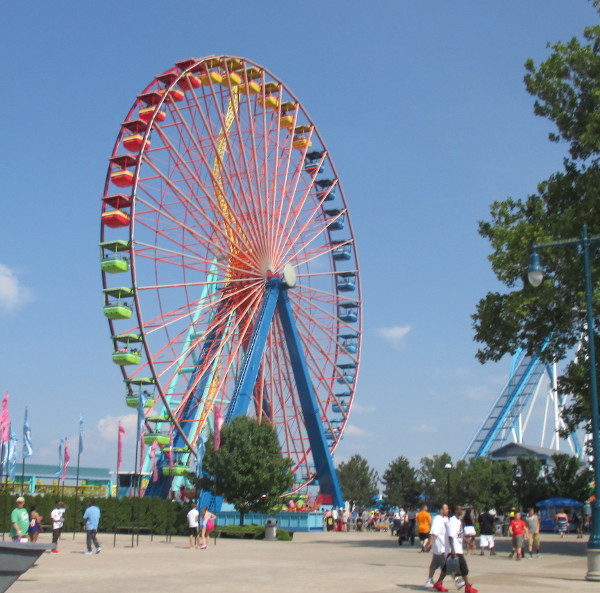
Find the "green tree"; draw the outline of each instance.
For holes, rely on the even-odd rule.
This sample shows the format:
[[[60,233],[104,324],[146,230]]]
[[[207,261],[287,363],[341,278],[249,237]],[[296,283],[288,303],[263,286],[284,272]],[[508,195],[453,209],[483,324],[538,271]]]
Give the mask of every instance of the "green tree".
[[[583,225],[587,224],[592,234],[600,232],[600,25],[585,28],[582,41],[577,38],[550,46],[551,54],[538,67],[531,59],[526,62],[525,86],[534,99],[534,113],[555,124],[549,141],[565,144],[567,150],[562,169],[539,184],[537,192],[524,199],[508,199],[491,204],[491,220],[479,222],[479,233],[490,241],[492,252],[489,258],[496,276],[507,288],[507,292],[489,292],[478,304],[473,318],[476,339],[483,344],[477,354],[479,361],[497,360],[523,346],[529,353],[540,352],[545,341],[550,341],[542,356],[548,361],[563,359],[586,331],[583,273],[573,246],[539,251],[547,280],[538,288],[529,287],[526,277],[532,244],[557,241],[580,236]],[[574,395],[574,404],[565,411],[568,430],[573,430],[589,418],[588,382],[581,365],[587,366],[584,354],[571,364],[560,384],[561,391]],[[592,253],[593,278],[600,279],[600,265],[597,250]],[[600,305],[600,290],[595,289],[594,306]]]
[[[570,498],[580,501],[586,500],[589,495],[589,487],[590,483],[593,479],[593,474],[588,468],[584,468],[583,465],[576,457],[564,454],[556,454],[552,456],[555,466],[552,471],[546,477],[547,490],[550,496],[554,496]]]
[[[479,511],[495,508],[500,510],[510,508],[517,503],[514,491],[515,468],[510,462],[503,460],[493,460],[486,457],[474,457],[470,462],[466,471],[466,497],[463,503],[473,507]]]
[[[419,487],[416,475],[416,471],[405,456],[400,456],[391,462],[388,468],[384,473],[382,481],[385,486],[383,494],[383,500],[385,504],[389,506],[410,507],[418,505],[419,495]]]
[[[536,503],[547,498],[549,494],[546,481],[542,471],[542,464],[538,458],[531,456],[518,456],[515,471],[515,491],[518,507],[523,510],[535,506]]]
[[[260,424],[254,419],[241,415],[222,427],[220,448],[215,453],[212,434],[207,443],[203,466],[209,475],[199,480],[199,485],[203,488],[223,497],[229,502],[233,504],[240,514],[240,525],[244,525],[244,516],[249,512],[271,513],[281,505],[280,496],[292,487],[293,481],[292,460],[282,457],[277,435],[270,424],[264,422]]]
[[[370,468],[367,461],[359,455],[355,454],[346,462],[341,462],[338,466],[336,470],[343,497],[352,505],[369,506],[373,504],[373,499],[378,493],[378,475],[376,470]]]
[[[445,453],[422,458],[417,473],[422,492],[436,492],[429,502],[434,507],[440,508],[441,504],[447,503],[451,506],[459,502],[465,505],[467,492],[466,475],[467,464],[463,459],[453,463],[450,454]],[[447,464],[451,465],[451,469],[446,469]]]

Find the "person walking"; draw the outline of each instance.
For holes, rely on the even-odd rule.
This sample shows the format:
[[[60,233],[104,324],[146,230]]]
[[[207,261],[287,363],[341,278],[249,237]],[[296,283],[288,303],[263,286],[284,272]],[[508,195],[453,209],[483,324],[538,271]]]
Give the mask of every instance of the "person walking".
[[[9,535],[13,542],[21,542],[27,535],[29,527],[29,514],[25,508],[25,499],[19,496],[16,500],[16,507],[12,510],[10,518],[11,525]]]
[[[530,508],[527,516],[525,520],[528,531],[528,537],[529,559],[533,558],[533,552],[534,546],[536,551],[536,558],[538,558],[540,554],[540,522],[539,517],[536,513],[534,507]]]
[[[495,544],[496,522],[496,513],[495,509],[489,509],[488,511],[479,515],[478,520],[480,527],[480,546],[481,550],[480,555],[484,555],[486,548],[489,548],[490,555],[495,555]]]
[[[30,540],[32,543],[36,543],[40,532],[41,532],[42,518],[37,511],[37,505],[32,505],[30,509],[29,516],[29,526],[28,531]]]
[[[208,512],[208,507],[204,506],[202,510],[202,529],[201,533],[202,541],[201,549],[208,549],[206,532],[210,531],[209,526],[209,521],[214,521],[217,517],[209,511]]]
[[[467,509],[464,515],[463,521],[464,531],[464,548],[466,548],[468,556],[469,555],[473,554],[476,549],[476,531],[472,515],[471,509]]]
[[[439,513],[435,517],[432,522],[426,549],[427,551],[431,550],[433,555],[429,568],[428,578],[424,587],[442,592],[447,592],[442,583],[447,555],[450,549],[447,530],[448,518],[448,504],[443,504],[440,509]],[[433,579],[436,569],[440,569],[440,578],[434,583]]]
[[[190,549],[198,549],[199,545],[199,518],[200,514],[197,508],[197,504],[193,503],[191,508],[187,515],[190,545]]]
[[[59,541],[64,523],[64,519],[65,507],[63,501],[57,501],[54,508],[51,512],[50,516],[52,520],[52,543],[54,547],[52,548],[51,552],[55,554],[59,553],[58,547],[58,541]]]
[[[564,508],[555,515],[555,520],[556,528],[562,539],[569,529],[569,519]]]
[[[97,532],[101,515],[100,509],[96,504],[94,499],[91,499],[88,503],[86,510],[83,516],[83,520],[87,523],[85,524],[86,532],[86,543],[87,549],[85,554],[89,555],[92,554],[92,544],[95,546],[97,555],[101,552],[101,547],[97,538]]]
[[[447,531],[450,551],[448,557],[446,565],[443,570],[438,582],[442,582],[448,570],[449,564],[456,564],[456,570],[454,574],[456,588],[460,589],[465,586],[465,593],[480,593],[473,586],[468,577],[469,572],[467,563],[464,557],[463,543],[464,531],[462,520],[463,509],[461,505],[457,505],[452,516],[448,522]],[[456,562],[451,562],[451,559]]]
[[[423,504],[420,511],[416,516],[416,520],[417,530],[421,546],[421,552],[426,552],[427,543],[429,539],[429,535],[431,527],[431,516],[428,510],[427,504]]]
[[[517,511],[514,515],[514,517],[509,524],[509,532],[512,538],[512,552],[510,553],[509,558],[516,556],[516,560],[520,560],[523,555],[523,546],[524,536],[528,535],[528,530],[527,525],[521,516],[521,512]]]

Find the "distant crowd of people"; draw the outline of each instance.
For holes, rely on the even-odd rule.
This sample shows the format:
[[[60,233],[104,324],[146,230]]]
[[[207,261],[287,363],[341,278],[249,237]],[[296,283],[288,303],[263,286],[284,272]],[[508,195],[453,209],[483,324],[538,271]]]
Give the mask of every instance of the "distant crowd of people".
[[[25,498],[21,496],[16,499],[16,507],[11,511],[9,536],[13,542],[37,542],[38,538],[43,526],[43,517],[38,513],[36,505],[31,505],[29,512],[25,507]],[[93,547],[98,555],[101,551],[101,547],[98,541],[97,536],[101,513],[93,498],[88,503],[82,518],[82,523],[85,527],[86,533],[86,549],[85,554],[93,554]],[[52,525],[52,547],[51,552],[55,554],[59,553],[58,545],[64,525],[66,508],[63,502],[58,500],[50,514]]]

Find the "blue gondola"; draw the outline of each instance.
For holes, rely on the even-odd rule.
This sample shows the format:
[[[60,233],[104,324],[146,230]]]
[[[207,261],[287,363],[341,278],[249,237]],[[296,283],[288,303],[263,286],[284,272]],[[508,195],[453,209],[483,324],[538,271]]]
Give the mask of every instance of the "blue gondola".
[[[332,251],[332,256],[334,260],[342,261],[343,260],[350,260],[352,256],[352,246],[350,243],[347,243],[336,246]],[[331,244],[344,243],[339,241],[335,241]]]
[[[336,219],[331,222],[328,225],[329,230],[342,230],[345,225],[345,213],[338,209],[330,209],[325,211],[326,215],[331,218]]]
[[[358,319],[358,307],[356,303],[350,302],[344,302],[339,304],[338,309],[338,314],[339,318],[343,321],[350,322],[356,322]]]
[[[356,354],[358,350],[358,334],[344,334],[339,336],[340,344],[345,351],[350,354]]]
[[[345,272],[337,275],[337,286],[338,290],[343,291],[354,291],[356,288],[356,274],[353,272]]]

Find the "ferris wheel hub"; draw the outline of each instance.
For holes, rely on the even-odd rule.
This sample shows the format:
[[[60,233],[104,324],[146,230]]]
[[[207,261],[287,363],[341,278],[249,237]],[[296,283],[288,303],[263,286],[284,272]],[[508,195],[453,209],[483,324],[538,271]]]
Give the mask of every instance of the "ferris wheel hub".
[[[289,288],[293,288],[296,284],[297,276],[295,268],[292,264],[289,263],[284,266],[283,273],[284,282]]]

